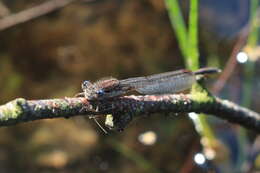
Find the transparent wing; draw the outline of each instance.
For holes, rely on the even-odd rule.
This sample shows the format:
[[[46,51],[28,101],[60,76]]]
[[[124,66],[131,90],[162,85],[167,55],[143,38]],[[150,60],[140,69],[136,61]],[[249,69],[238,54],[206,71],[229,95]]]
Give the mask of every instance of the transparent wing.
[[[120,80],[120,85],[123,86],[128,86],[132,88],[142,94],[146,94],[150,95],[155,94],[166,94],[173,93],[189,89],[196,80],[195,74],[192,72],[185,70],[177,70],[179,71],[175,71],[158,74],[142,77],[131,78],[123,80]]]

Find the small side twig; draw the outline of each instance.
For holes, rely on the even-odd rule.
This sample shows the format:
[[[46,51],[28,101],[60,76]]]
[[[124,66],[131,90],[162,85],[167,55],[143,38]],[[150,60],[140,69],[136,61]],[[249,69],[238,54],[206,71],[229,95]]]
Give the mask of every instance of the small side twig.
[[[204,101],[197,98],[190,94],[185,95],[183,94],[174,94],[176,95],[144,96],[125,96],[116,98],[109,100],[97,101],[93,103],[82,97],[78,98],[51,99],[47,100],[34,100],[16,99],[4,105],[0,106],[0,126],[6,126],[29,121],[50,118],[58,118],[62,117],[67,118],[79,115],[83,115],[90,116],[94,114],[112,114],[113,118],[113,124],[115,129],[120,130],[124,129],[134,118],[158,112],[190,113],[188,112],[205,113],[210,114],[221,118],[230,122],[237,123],[247,128],[260,132],[260,115],[257,113],[229,101],[218,98],[215,98],[211,100]],[[100,112],[95,112],[92,108],[98,106]]]

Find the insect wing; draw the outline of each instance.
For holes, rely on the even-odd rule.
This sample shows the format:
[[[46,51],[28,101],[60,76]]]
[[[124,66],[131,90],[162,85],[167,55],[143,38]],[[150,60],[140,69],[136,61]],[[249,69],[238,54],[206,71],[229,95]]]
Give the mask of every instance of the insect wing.
[[[157,74],[149,76],[132,78],[121,80],[120,83],[122,86],[127,85],[131,87],[135,90],[142,94],[149,94],[147,95],[156,94],[166,94],[173,93],[185,90],[191,87],[192,85],[196,80],[195,76],[191,71],[185,70],[179,70],[177,71],[167,72],[159,74]]]

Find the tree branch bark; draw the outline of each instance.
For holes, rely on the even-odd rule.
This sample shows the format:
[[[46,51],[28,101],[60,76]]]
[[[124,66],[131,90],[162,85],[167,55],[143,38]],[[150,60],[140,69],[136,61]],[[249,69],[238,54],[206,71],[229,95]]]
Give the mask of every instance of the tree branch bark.
[[[134,118],[149,114],[162,112],[167,113],[173,112],[174,113],[188,113],[193,112],[210,114],[233,123],[237,123],[246,128],[260,132],[260,115],[257,113],[229,101],[214,97],[214,99],[208,100],[199,99],[193,95],[189,94],[186,95],[182,94],[174,94],[176,95],[144,96],[126,96],[114,98],[109,100],[97,101],[89,101],[85,98],[81,97],[75,98],[51,99],[47,100],[26,100],[22,98],[16,99],[4,105],[0,106],[0,126],[6,126],[35,120],[51,118],[67,118],[79,115],[91,116],[92,115],[104,115],[109,114],[107,117],[108,125],[117,130],[123,130]],[[95,111],[96,106],[99,111]]]

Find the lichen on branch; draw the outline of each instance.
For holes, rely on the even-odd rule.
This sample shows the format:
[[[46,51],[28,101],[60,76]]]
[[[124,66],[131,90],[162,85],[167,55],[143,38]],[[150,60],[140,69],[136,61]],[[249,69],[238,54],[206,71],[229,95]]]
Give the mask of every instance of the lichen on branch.
[[[197,93],[185,94],[157,95],[133,96],[135,95],[118,97],[104,100],[94,101],[90,101],[83,97],[68,98],[41,100],[27,100],[20,98],[14,100],[4,105],[0,106],[0,126],[6,126],[35,120],[51,118],[67,118],[79,115],[85,116],[100,115],[105,115],[109,114],[107,121],[107,124],[111,127],[117,130],[122,130],[134,119],[144,115],[163,112],[166,113],[188,113],[192,112],[201,113],[207,113],[231,122],[240,124],[242,126],[260,132],[260,115],[257,113],[233,103],[210,95],[206,92],[202,92]]]

